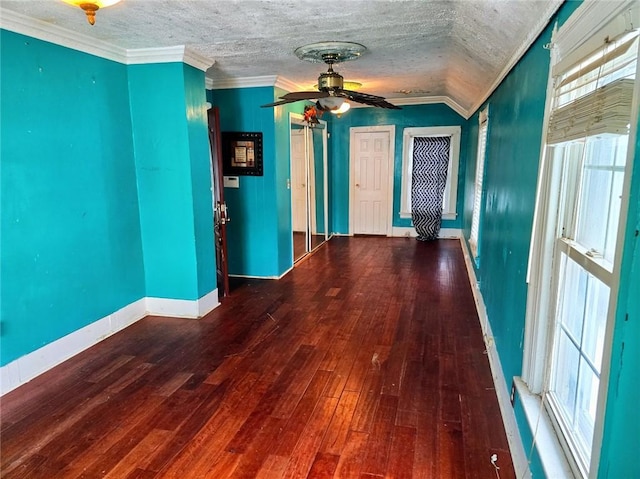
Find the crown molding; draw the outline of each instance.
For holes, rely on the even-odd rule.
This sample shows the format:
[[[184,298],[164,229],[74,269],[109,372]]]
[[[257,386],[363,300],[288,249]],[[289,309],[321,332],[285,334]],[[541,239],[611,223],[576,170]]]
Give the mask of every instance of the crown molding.
[[[48,42],[103,58],[121,63],[126,63],[126,50],[106,42],[94,39],[86,35],[63,28],[56,25],[26,16],[0,7],[0,28]]]
[[[71,30],[8,10],[0,7],[0,28],[35,38],[44,41],[127,65],[134,64],[182,62],[204,71],[213,65],[214,61],[209,59],[198,53],[190,50],[183,45],[173,47],[138,49],[125,49]]]
[[[301,86],[286,78],[281,76],[271,75],[266,76],[244,77],[219,79],[207,78],[207,89],[214,89],[248,88],[261,87],[268,87],[272,86],[283,89],[289,92],[300,90]]]
[[[303,87],[288,79],[282,76],[278,76],[274,85],[275,87],[280,88],[288,92],[299,91],[303,89]]]
[[[457,113],[466,119],[467,119],[471,116],[470,112],[450,97],[446,96],[428,96],[424,97],[403,97],[386,99],[391,103],[399,106],[408,105],[435,104],[442,103],[448,106]]]
[[[211,79],[211,88],[215,89],[248,88],[255,87],[274,86],[277,78],[277,76],[258,76],[256,77],[233,78],[217,79]]]
[[[469,119],[471,115],[470,111],[466,109],[449,97],[447,96],[423,96],[421,97],[408,97],[386,98],[387,101],[398,106],[422,105],[429,104],[445,104],[465,119]],[[367,108],[372,106],[351,102],[352,108]]]
[[[535,27],[528,34],[526,40],[522,42],[509,61],[492,84],[481,98],[481,100],[475,103],[469,110],[469,117],[478,110],[500,85],[505,78],[524,55],[540,35],[549,23],[564,1],[565,0],[556,0],[550,3],[543,15],[541,15]]]
[[[231,78],[221,80],[216,80],[206,77],[206,89],[219,89],[242,88],[272,86],[280,88],[290,92],[301,90],[303,87],[283,77],[275,76],[263,76],[259,77]],[[436,104],[441,103],[445,104],[464,118],[468,120],[471,115],[469,111],[447,96],[431,96],[427,97],[406,97],[387,99],[390,102],[396,105],[413,105]],[[372,106],[351,102],[352,108],[366,108]]]
[[[245,88],[271,86],[283,89],[287,91],[300,91],[303,87],[281,76],[260,76],[256,77],[230,78],[218,80],[206,77],[206,89],[220,89]],[[387,99],[390,102],[396,105],[418,105],[444,103],[457,113],[466,119],[472,115],[469,111],[447,96],[430,96],[428,97],[406,97]],[[352,102],[351,101],[352,108],[365,108],[371,106]]]
[[[205,71],[213,65],[214,61],[189,49],[183,45],[178,46],[157,48],[134,49],[126,50],[126,64],[170,63],[171,62],[182,62],[200,70]]]
[[[183,62],[193,67],[205,72],[215,64],[215,60],[213,60],[185,46],[183,54]]]

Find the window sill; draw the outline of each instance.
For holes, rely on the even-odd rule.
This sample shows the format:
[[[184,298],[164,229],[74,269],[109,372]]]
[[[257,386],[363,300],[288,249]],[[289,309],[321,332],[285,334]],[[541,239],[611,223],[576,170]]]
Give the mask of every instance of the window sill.
[[[517,393],[520,399],[529,427],[534,438],[536,448],[542,464],[546,477],[551,478],[575,478],[552,424],[551,420],[543,406],[540,397],[530,391],[528,387],[521,378],[515,377],[514,381]],[[525,450],[530,452],[530,445],[525,445]]]

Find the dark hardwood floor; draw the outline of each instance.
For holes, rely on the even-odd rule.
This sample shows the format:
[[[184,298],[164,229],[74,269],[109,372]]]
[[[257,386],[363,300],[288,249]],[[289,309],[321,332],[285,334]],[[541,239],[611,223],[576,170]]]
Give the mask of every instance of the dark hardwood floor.
[[[452,239],[426,243],[404,238],[340,237],[331,240],[279,281],[249,281],[236,288],[223,304],[202,320],[148,317],[1,398],[1,471],[4,478],[266,478],[511,478],[515,477],[459,242]],[[498,472],[491,463],[491,454],[498,454]]]

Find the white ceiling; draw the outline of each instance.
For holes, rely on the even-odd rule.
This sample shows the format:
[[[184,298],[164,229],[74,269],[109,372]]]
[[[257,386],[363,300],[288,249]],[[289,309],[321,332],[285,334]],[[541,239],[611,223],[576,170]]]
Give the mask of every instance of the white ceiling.
[[[294,83],[300,90],[311,89],[327,65],[303,62],[292,53],[298,46],[321,41],[349,41],[364,44],[369,50],[358,60],[337,65],[335,69],[348,80],[363,83],[361,91],[408,103],[429,96],[432,101],[445,100],[460,112],[472,114],[536,37],[563,0],[132,0],[98,11],[94,27],[88,24],[82,11],[59,0],[0,0],[2,8],[127,49],[153,48],[183,45],[216,62],[206,75],[216,83],[253,77],[276,76]]]

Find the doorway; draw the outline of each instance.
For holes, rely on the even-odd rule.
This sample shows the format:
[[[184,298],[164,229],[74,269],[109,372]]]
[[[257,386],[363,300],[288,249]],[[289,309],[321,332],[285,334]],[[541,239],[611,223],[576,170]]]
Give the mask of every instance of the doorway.
[[[393,169],[395,126],[391,125],[368,127],[354,127],[350,129],[350,234],[382,235],[389,236],[392,230],[393,182]]]
[[[302,115],[290,113],[290,135],[291,169],[290,180],[292,215],[293,253],[293,263],[297,262],[322,244],[328,239],[327,190],[328,186],[327,171],[327,123],[323,121],[313,127],[309,127],[303,120]]]

